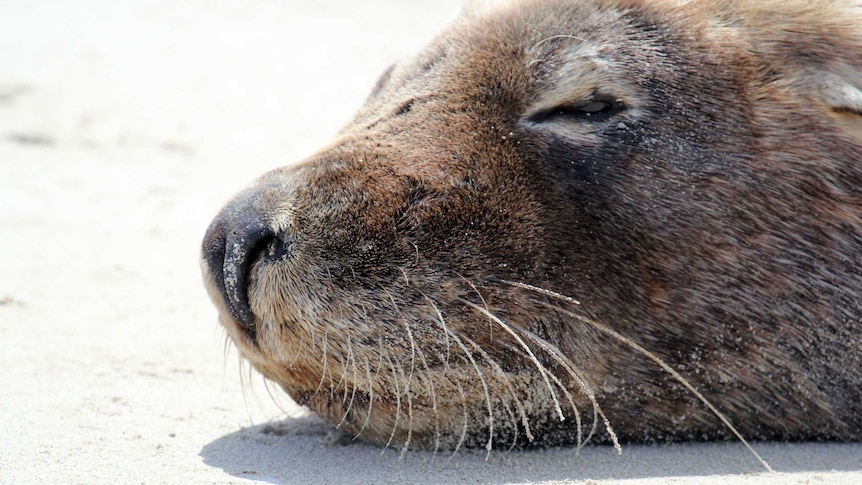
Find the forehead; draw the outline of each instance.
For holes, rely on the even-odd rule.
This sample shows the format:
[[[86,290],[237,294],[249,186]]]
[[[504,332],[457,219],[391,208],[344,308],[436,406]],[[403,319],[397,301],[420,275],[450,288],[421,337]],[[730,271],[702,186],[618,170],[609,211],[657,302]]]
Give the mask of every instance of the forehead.
[[[466,13],[452,28],[449,36],[465,39],[467,46],[484,47],[496,45],[502,47],[518,47],[526,53],[538,55],[561,45],[582,45],[591,46],[600,51],[609,52],[637,44],[656,36],[666,36],[670,30],[678,30],[683,26],[676,22],[678,9],[671,3],[661,0],[642,3],[638,1],[566,0],[535,0],[509,3],[503,6],[478,13]]]
[[[531,1],[508,4],[488,10],[468,12],[445,31],[426,49],[410,61],[399,65],[392,74],[395,86],[421,81],[423,88],[444,92],[471,93],[484,86],[499,95],[504,91],[515,91],[525,103],[530,104],[529,92],[540,86],[548,97],[547,85],[558,86],[562,98],[571,96],[572,84],[630,83],[644,85],[658,80],[675,77],[678,73],[676,67],[690,62],[683,58],[693,56],[675,48],[683,38],[692,37],[682,32],[673,15],[632,3],[579,1]]]

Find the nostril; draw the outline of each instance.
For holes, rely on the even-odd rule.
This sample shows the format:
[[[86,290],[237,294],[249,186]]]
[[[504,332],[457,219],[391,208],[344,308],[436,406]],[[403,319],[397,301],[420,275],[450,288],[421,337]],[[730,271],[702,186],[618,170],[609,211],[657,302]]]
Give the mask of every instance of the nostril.
[[[203,242],[203,250],[207,266],[233,317],[254,337],[254,316],[250,306],[248,295],[249,281],[252,266],[257,259],[274,251],[279,251],[283,246],[265,221],[248,206],[234,202],[225,208],[209,227]]]
[[[252,265],[260,253],[261,241],[272,237],[273,233],[266,227],[245,226],[245,227],[234,228],[228,232],[227,237],[223,269],[224,277],[225,294],[235,318],[241,323],[248,327],[253,327],[253,317],[248,298],[248,292],[249,276]]]
[[[257,246],[255,252],[259,257],[255,259],[264,258],[273,261],[277,261],[286,259],[291,254],[293,246],[292,242],[286,241],[274,235],[267,238],[262,239]]]

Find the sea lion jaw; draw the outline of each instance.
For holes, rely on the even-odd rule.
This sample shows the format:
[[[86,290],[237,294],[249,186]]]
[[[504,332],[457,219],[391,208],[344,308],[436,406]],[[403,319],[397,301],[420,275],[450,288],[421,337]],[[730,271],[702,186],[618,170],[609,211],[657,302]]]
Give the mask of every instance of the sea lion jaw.
[[[833,53],[823,45],[851,44],[850,37],[801,41],[786,32],[802,31],[830,37],[830,28],[803,27],[804,19],[774,34],[767,26],[736,26],[752,19],[783,18],[784,4],[763,2],[768,12],[754,15],[744,2],[690,2],[690,9],[659,2],[548,2],[521,3],[488,16],[463,19],[414,59],[387,72],[363,108],[330,147],[300,165],[270,172],[230,203],[214,221],[204,241],[204,278],[229,335],[252,365],[317,414],[370,442],[418,447],[577,442],[600,403],[621,437],[637,441],[727,438],[725,427],[685,386],[690,381],[718,400],[748,437],[767,439],[862,439],[858,323],[862,310],[851,296],[861,294],[859,104],[858,49]],[[815,82],[800,64],[835,55],[834,62],[814,62],[835,75]],[[788,54],[795,42],[813,52]]]

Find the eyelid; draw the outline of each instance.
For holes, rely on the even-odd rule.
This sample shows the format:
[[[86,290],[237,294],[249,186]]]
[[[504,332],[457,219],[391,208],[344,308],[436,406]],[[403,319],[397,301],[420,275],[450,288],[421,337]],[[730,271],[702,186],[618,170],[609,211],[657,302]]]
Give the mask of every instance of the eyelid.
[[[567,118],[576,121],[587,121],[592,122],[603,121],[612,117],[627,108],[620,100],[602,96],[598,96],[585,102],[558,106],[535,113],[527,118],[530,122],[536,123],[540,123],[559,118]]]
[[[612,106],[609,102],[598,100],[592,101],[585,105],[575,109],[589,113],[593,113],[601,111],[609,108]]]

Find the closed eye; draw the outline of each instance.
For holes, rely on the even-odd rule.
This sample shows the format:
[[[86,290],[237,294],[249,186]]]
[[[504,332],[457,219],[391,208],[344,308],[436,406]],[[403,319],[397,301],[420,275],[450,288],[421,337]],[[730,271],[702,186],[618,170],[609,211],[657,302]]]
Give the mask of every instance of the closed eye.
[[[625,110],[625,106],[620,102],[616,100],[604,99],[594,99],[587,102],[569,106],[560,106],[534,114],[527,119],[534,123],[540,123],[562,119],[577,122],[587,122],[594,123],[606,121]]]

